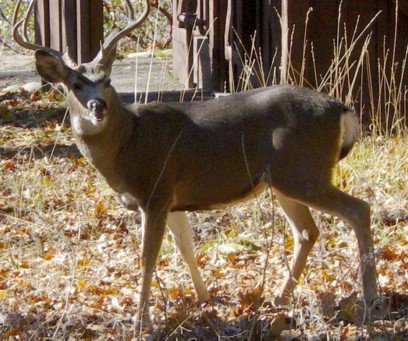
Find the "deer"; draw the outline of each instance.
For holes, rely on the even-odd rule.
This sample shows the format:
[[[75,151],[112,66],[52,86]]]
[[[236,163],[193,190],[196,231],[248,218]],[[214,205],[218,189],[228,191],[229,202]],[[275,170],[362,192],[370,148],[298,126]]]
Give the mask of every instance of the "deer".
[[[293,290],[303,271],[309,254],[320,233],[311,214],[312,209],[338,217],[350,225],[357,238],[359,254],[359,272],[362,283],[364,305],[371,306],[378,298],[374,250],[370,226],[370,208],[369,204],[342,191],[332,184],[333,169],[340,160],[347,156],[360,135],[360,124],[355,110],[321,92],[293,85],[279,85],[250,90],[201,102],[159,103],[123,105],[118,94],[111,84],[110,76],[118,41],[143,23],[150,11],[149,0],[145,1],[143,12],[137,18],[130,0],[126,0],[128,20],[123,29],[114,31],[106,38],[95,58],[91,62],[78,65],[65,53],[30,42],[26,34],[28,17],[35,0],[31,2],[23,19],[18,19],[21,0],[18,0],[13,19],[13,35],[16,42],[24,48],[35,51],[36,70],[46,82],[63,84],[67,93],[66,101],[69,110],[72,131],[79,150],[116,193],[120,201],[128,210],[140,212],[142,229],[141,263],[142,279],[136,320],[142,325],[150,325],[149,302],[152,279],[166,227],[170,230],[188,268],[199,302],[210,300],[210,294],[201,276],[194,253],[193,232],[186,212],[219,209],[253,198],[268,188],[272,190],[288,221],[294,236],[293,258],[288,272],[274,301],[275,306],[289,305]]]

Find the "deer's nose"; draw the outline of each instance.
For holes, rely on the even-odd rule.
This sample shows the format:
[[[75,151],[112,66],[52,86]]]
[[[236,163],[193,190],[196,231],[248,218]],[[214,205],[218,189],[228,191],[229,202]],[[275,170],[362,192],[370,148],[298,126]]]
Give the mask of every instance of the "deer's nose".
[[[87,102],[87,107],[89,111],[89,112],[93,114],[97,121],[101,121],[104,119],[104,115],[106,112],[107,107],[106,102],[102,99],[92,99]]]
[[[92,99],[87,102],[87,106],[88,110],[101,113],[107,108],[106,103],[103,99]]]

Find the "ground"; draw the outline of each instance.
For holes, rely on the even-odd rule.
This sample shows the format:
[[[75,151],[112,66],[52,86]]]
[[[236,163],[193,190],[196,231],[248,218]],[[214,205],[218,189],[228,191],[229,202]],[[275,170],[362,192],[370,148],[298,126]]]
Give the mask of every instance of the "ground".
[[[135,89],[140,92],[150,91],[173,90],[182,90],[182,84],[175,78],[171,74],[171,51],[165,51],[151,60],[151,53],[138,53],[128,54],[124,57],[115,61],[112,72],[112,83],[118,91],[123,93],[134,92]],[[33,52],[28,51],[24,51],[18,47],[13,46],[13,50],[3,46],[0,50],[0,90],[10,86],[16,88],[34,82],[41,81],[35,71]],[[137,85],[135,88],[135,79],[137,79]]]
[[[4,70],[1,63],[0,75],[10,71],[12,77],[0,86],[0,338],[12,340],[130,340],[135,336],[146,339],[187,340],[310,340],[403,340],[408,338],[408,202],[406,189],[408,181],[408,139],[403,137],[368,136],[361,138],[350,155],[335,171],[334,182],[345,191],[370,203],[372,208],[372,229],[374,238],[381,297],[380,311],[373,311],[372,321],[365,321],[359,304],[361,286],[358,277],[358,257],[355,238],[349,226],[330,216],[315,214],[321,235],[308,261],[307,267],[293,295],[292,304],[282,310],[271,305],[291,259],[293,240],[282,212],[269,191],[257,200],[224,210],[189,214],[195,233],[197,260],[212,297],[210,301],[199,306],[189,277],[171,238],[166,236],[156,271],[151,302],[152,330],[135,330],[134,316],[138,306],[137,297],[140,281],[140,215],[125,210],[117,201],[115,195],[78,152],[73,140],[61,94],[55,89],[45,93],[17,90],[3,91],[6,86],[28,82],[23,71],[31,66],[31,57],[27,57],[15,70]],[[120,75],[135,73],[125,71]]]

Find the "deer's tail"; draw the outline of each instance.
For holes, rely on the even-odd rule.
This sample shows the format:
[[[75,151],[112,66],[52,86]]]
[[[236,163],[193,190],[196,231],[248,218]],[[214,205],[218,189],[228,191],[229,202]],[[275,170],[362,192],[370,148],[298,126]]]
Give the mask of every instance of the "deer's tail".
[[[340,160],[347,156],[353,146],[360,135],[360,123],[356,113],[354,109],[347,108],[343,114],[341,118],[341,136],[339,156],[339,160]]]

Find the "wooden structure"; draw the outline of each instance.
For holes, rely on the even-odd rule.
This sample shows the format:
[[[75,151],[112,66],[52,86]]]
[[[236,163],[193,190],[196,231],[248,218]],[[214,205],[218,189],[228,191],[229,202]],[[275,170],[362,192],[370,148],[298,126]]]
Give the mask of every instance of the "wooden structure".
[[[280,57],[273,60],[272,56],[281,51],[281,38],[280,21],[276,11],[280,11],[281,5],[281,0],[227,0],[223,1],[213,0],[173,0],[173,64],[175,75],[188,87],[196,86],[200,88],[214,89],[218,91],[234,91],[238,84],[245,60],[251,53],[252,47],[257,46],[258,57],[266,62],[261,69],[269,70],[272,64],[276,66],[280,65]]]
[[[346,29],[349,44],[357,26],[357,35],[379,13],[377,18],[370,25],[356,45],[349,59],[349,63],[358,63],[366,36],[372,35],[363,61],[365,65],[363,71],[370,74],[360,75],[363,77],[353,89],[356,95],[363,93],[361,100],[366,103],[372,100],[366,88],[364,92],[360,87],[368,87],[367,76],[373,88],[379,86],[378,60],[386,64],[391,62],[391,55],[385,62],[384,51],[393,51],[395,42],[394,62],[399,63],[396,71],[401,74],[403,61],[406,57],[406,50],[408,42],[408,1],[396,0],[373,1],[359,0],[293,0],[173,0],[173,29],[174,71],[187,87],[195,86],[213,89],[217,91],[232,91],[239,90],[243,82],[250,82],[252,86],[290,81],[316,87],[333,62],[334,42],[338,39],[338,44]],[[406,84],[407,76],[405,75],[401,84]],[[398,21],[398,31],[394,31]]]
[[[377,61],[383,59],[384,49],[392,48],[395,34],[396,46],[394,60],[401,63],[405,57],[405,51],[408,41],[408,5],[406,1],[399,0],[397,13],[396,8],[397,0],[371,1],[361,0],[294,0],[172,0],[173,16],[174,73],[188,87],[233,91],[241,88],[240,84],[248,80],[246,73],[252,73],[251,84],[255,86],[267,83],[283,81],[281,65],[285,66],[286,57],[281,54],[288,50],[284,44],[288,42],[290,59],[287,74],[293,79],[302,72],[305,84],[316,86],[316,75],[323,75],[332,63],[333,57],[333,41],[338,38],[338,26],[343,34],[343,24],[350,38],[359,19],[358,31],[368,24],[377,13],[381,12],[366,34],[372,33],[371,41],[368,47],[372,77],[377,77]],[[37,0],[36,13],[36,42],[64,51],[67,47],[71,57],[79,62],[89,61],[98,52],[103,36],[103,4],[101,0]],[[353,59],[358,58],[364,39],[361,39],[354,50]],[[398,31],[394,34],[396,18],[398,22]],[[311,52],[313,43],[313,59]]]
[[[49,46],[57,50],[65,52],[67,50],[72,60],[81,63],[91,61],[100,49],[100,43],[103,39],[103,4],[101,0],[37,0],[35,11],[35,21],[36,43],[42,45]]]
[[[404,0],[369,1],[365,0],[206,0],[172,0],[173,22],[173,68],[175,74],[187,88],[195,87],[208,90],[233,92],[257,86],[288,82],[306,85],[329,92],[343,99],[351,87],[352,97],[364,108],[374,107],[373,103],[378,101],[385,76],[400,83],[403,97],[398,100],[402,107],[407,108],[407,91],[408,71],[404,69],[408,40],[408,2]],[[98,52],[100,42],[103,38],[103,4],[101,0],[38,0],[36,11],[36,22],[37,42],[61,50],[68,48],[71,57],[79,62],[89,61]],[[351,79],[343,79],[339,85],[326,80],[326,87],[321,88],[322,80],[336,58],[334,49],[343,46],[338,55],[344,55],[344,46],[351,44],[352,37],[358,36],[362,32],[362,36],[356,43],[345,64],[338,67],[356,67],[360,62],[365,64],[356,74],[359,79],[351,86]],[[365,54],[361,57],[365,39],[369,36],[370,40]],[[354,77],[352,70],[348,77]]]

